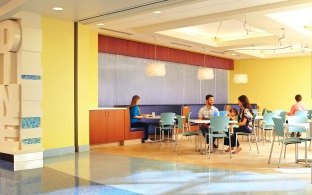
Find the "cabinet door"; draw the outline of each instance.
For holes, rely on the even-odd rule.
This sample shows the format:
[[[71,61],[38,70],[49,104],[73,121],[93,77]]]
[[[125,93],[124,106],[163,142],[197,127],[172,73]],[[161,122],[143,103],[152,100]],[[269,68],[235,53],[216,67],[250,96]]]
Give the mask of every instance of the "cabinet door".
[[[124,130],[125,126],[124,119],[124,110],[108,110],[107,113],[106,117],[107,117],[107,133],[108,140],[106,141],[112,142],[119,141],[123,141],[124,139]]]
[[[107,122],[105,122],[106,118],[105,116],[105,112],[100,110],[95,110],[97,111],[90,111],[89,114],[89,125],[90,123],[89,132],[90,136],[89,140],[91,145],[94,144],[100,144],[104,142],[104,132],[106,128]]]

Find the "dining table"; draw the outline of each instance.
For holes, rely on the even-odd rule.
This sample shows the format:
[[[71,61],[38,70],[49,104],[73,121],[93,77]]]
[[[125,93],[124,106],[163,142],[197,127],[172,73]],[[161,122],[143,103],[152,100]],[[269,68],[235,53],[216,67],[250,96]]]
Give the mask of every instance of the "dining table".
[[[152,120],[159,121],[161,120],[161,115],[156,115],[148,114],[144,114],[146,115],[142,115],[135,118],[142,119]],[[170,139],[175,140],[175,136],[171,136],[173,137]],[[181,116],[183,120],[185,117],[185,116]],[[175,132],[172,132],[173,135],[175,135]],[[156,126],[154,127],[156,128]],[[156,129],[154,130],[156,131]],[[175,128],[174,129],[175,131]]]
[[[192,123],[197,124],[210,124],[210,119],[190,119],[189,121]],[[233,127],[239,122],[236,120],[230,120],[229,123],[229,131],[233,132]],[[196,146],[196,150],[198,150],[197,145],[200,145],[200,147],[199,151],[202,152],[202,148],[201,146],[202,144],[198,142],[201,142],[201,139],[198,138],[198,140],[195,146]],[[198,128],[198,135],[201,135],[202,134],[200,130],[200,128]]]

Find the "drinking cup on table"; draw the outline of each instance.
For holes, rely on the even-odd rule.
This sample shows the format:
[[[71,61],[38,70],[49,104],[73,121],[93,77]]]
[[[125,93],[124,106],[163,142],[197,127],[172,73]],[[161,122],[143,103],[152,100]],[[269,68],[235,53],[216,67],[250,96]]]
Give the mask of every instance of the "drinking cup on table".
[[[155,117],[155,112],[152,112],[152,116]]]

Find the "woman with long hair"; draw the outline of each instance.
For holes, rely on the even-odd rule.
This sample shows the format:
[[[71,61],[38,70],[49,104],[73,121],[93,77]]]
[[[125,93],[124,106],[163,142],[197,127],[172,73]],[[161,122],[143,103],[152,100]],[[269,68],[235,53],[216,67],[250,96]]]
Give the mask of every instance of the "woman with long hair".
[[[236,150],[232,152],[234,153],[234,154],[239,152],[243,149],[240,147],[239,141],[237,141],[237,147],[236,144],[236,132],[242,132],[251,133],[252,131],[252,123],[253,115],[251,107],[248,99],[246,95],[242,95],[238,97],[238,104],[240,108],[239,114],[238,117],[238,124],[237,122],[238,127],[236,128],[234,128],[234,133],[235,134],[231,135],[231,149],[230,147],[225,151],[227,152],[231,152],[236,146]],[[225,139],[224,141],[224,145],[229,145],[229,139]]]
[[[134,95],[132,98],[130,105],[129,104],[130,116],[131,128],[144,128],[144,138],[143,142],[152,142],[148,137],[148,129],[149,125],[146,123],[139,121],[141,120],[139,119],[144,117],[144,114],[141,114],[138,105],[140,98],[138,95]]]

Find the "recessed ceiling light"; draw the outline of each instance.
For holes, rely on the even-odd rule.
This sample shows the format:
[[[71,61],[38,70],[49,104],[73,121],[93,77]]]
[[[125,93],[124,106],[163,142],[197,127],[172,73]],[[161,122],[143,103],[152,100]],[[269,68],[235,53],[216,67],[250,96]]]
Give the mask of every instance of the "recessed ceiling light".
[[[96,25],[100,26],[104,26],[104,24],[103,23],[99,23]]]
[[[160,11],[155,11],[152,13],[157,14],[163,13]]]
[[[234,56],[237,54],[233,53],[231,54]]]
[[[55,11],[62,11],[64,9],[61,7],[53,7],[52,9]]]

